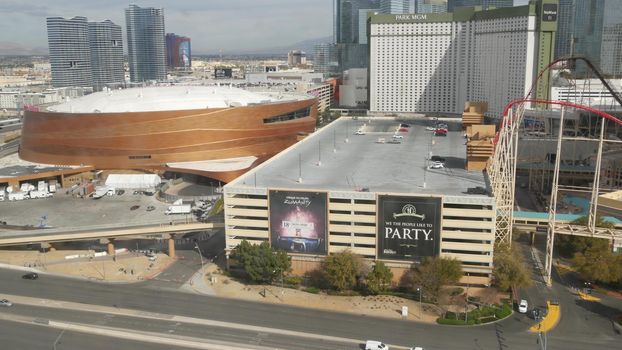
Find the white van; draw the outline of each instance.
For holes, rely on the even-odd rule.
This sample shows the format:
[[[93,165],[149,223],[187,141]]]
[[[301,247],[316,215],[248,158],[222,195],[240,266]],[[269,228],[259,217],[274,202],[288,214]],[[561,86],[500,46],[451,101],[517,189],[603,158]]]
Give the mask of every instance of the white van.
[[[389,347],[385,344],[379,341],[367,340],[365,346],[365,350],[389,350]]]

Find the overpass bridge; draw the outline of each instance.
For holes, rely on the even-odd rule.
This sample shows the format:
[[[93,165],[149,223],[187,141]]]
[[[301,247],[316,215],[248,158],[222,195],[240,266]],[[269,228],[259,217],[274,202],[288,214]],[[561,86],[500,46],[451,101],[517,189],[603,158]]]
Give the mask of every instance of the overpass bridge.
[[[574,214],[556,214],[555,233],[559,234],[599,238],[607,239],[612,241],[614,245],[622,245],[622,221],[613,217],[603,217],[603,221],[613,224],[614,228],[606,228],[596,227],[592,233],[587,226],[574,224],[573,222],[583,216]],[[549,213],[545,212],[536,212],[514,211],[513,216],[513,227],[521,231],[536,233],[536,232],[547,233],[549,224]]]
[[[65,228],[38,229],[34,230],[18,231],[0,231],[0,247],[4,246],[47,243],[50,244],[50,249],[54,250],[54,243],[68,241],[100,239],[108,239],[108,243],[107,250],[109,255],[114,255],[114,242],[115,238],[132,236],[155,235],[169,235],[169,256],[174,257],[175,253],[174,240],[174,236],[178,234],[207,230],[224,227],[224,223],[218,222],[210,222],[206,223],[194,222],[172,222],[156,224],[127,227],[87,227],[73,230]]]

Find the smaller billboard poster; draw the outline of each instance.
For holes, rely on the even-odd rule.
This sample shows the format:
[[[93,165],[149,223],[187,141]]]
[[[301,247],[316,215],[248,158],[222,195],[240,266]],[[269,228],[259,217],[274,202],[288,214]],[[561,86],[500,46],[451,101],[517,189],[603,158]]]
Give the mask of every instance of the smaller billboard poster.
[[[326,192],[311,192],[280,190],[269,190],[269,216],[271,245],[276,248],[282,249],[289,253],[295,253],[319,255],[325,255],[327,251],[327,207],[328,197]]]
[[[378,246],[378,258],[390,260],[404,260],[417,262],[426,257],[431,257],[439,255],[441,218],[441,197],[427,197],[379,195],[377,200],[378,210]]]
[[[553,22],[557,21],[558,9],[558,4],[552,3],[544,3],[542,8],[543,12],[542,13],[542,20],[546,22]]]
[[[216,79],[231,78],[232,78],[232,69],[230,68],[215,68],[214,71],[214,75]]]

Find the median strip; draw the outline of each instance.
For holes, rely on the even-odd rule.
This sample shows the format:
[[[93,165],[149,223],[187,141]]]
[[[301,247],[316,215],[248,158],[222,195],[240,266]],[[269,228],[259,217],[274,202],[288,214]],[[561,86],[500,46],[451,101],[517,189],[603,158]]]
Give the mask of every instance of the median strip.
[[[318,340],[331,341],[343,343],[360,344],[364,342],[362,340],[330,336],[319,334],[310,333],[258,326],[205,319],[144,311],[96,305],[86,304],[64,301],[35,298],[6,294],[1,296],[12,301],[16,304],[23,304],[44,307],[74,310],[87,312],[113,314],[116,315],[148,319],[154,319],[209,326],[257,332],[311,339]]]
[[[544,319],[538,323],[528,329],[532,332],[541,332],[546,333],[550,331],[555,328],[559,321],[561,317],[561,310],[558,304],[551,304],[549,300],[547,302],[548,313]]]
[[[578,292],[578,296],[583,300],[593,302],[599,302],[602,300],[599,298],[582,292]]]

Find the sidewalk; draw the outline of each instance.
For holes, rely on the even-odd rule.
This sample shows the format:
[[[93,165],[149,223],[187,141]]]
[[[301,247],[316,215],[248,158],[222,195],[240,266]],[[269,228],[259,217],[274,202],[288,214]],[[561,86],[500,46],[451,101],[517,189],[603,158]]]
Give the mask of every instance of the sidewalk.
[[[127,252],[114,256],[107,256],[90,258],[86,257],[66,260],[66,256],[87,255],[89,251],[79,250],[65,250],[43,253],[36,251],[22,251],[0,250],[0,263],[19,268],[35,269],[40,272],[109,282],[135,282],[153,278],[167,268],[174,260],[163,254],[158,254],[155,261],[150,261],[146,255]]]
[[[181,288],[200,294],[210,295],[227,298],[277,304],[316,309],[322,309],[330,311],[354,313],[358,315],[363,315],[396,319],[402,319],[435,324],[438,317],[438,307],[423,303],[421,310],[419,306],[419,302],[398,297],[385,295],[373,296],[330,296],[322,293],[318,294],[309,293],[299,290],[275,286],[253,285],[245,285],[221,274],[215,264],[208,263]],[[402,306],[408,306],[408,317],[402,317]]]

